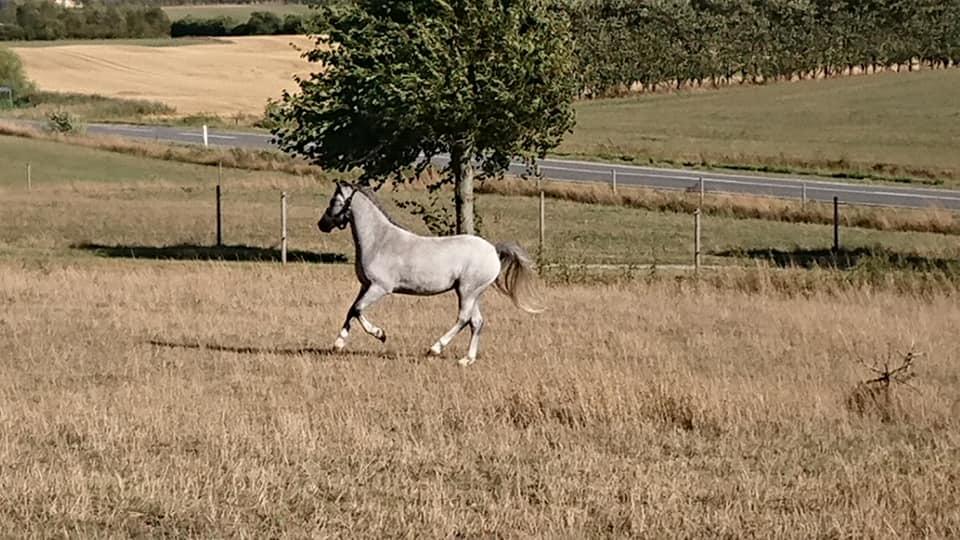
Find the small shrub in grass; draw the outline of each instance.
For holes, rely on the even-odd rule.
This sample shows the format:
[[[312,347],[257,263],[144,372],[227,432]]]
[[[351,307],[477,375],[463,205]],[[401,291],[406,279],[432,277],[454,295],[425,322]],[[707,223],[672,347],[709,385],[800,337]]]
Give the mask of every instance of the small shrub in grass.
[[[66,111],[55,111],[48,114],[48,119],[46,127],[48,131],[60,134],[79,134],[84,131],[84,127],[74,115]]]
[[[263,116],[253,124],[256,127],[271,130],[281,127],[283,120],[279,114],[280,110],[280,103],[273,99],[268,99],[264,109]]]
[[[194,113],[196,114],[187,115],[180,119],[180,124],[191,126],[198,126],[205,125],[212,126],[222,124],[222,118],[214,114],[202,113]]]

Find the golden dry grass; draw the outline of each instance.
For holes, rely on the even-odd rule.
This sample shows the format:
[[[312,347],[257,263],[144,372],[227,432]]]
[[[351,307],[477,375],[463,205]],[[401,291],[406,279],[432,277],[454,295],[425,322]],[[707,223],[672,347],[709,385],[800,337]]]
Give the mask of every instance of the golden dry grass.
[[[2,138],[12,167],[0,172],[0,528],[20,536],[325,537],[890,537],[959,535],[960,380],[955,364],[960,313],[956,286],[911,272],[916,287],[884,282],[828,282],[822,272],[752,269],[710,273],[699,281],[656,273],[618,278],[615,285],[553,277],[541,296],[547,312],[529,317],[492,291],[483,300],[488,322],[478,363],[465,370],[455,365],[467,342],[461,335],[442,360],[421,354],[454,321],[453,297],[389,297],[368,313],[389,335],[386,346],[356,330],[345,355],[328,349],[358,286],[350,265],[150,261],[151,252],[177,257],[176,243],[208,247],[213,241],[212,189],[216,168],[148,160],[43,141]],[[226,243],[275,246],[278,190],[289,192],[291,248],[351,254],[349,234],[319,235],[314,222],[331,189],[328,182],[276,172],[225,171]],[[686,249],[687,216],[552,200],[549,243],[552,258],[635,262],[653,249]],[[848,406],[861,381],[873,376],[858,361],[875,362],[912,345],[921,353],[915,387],[895,387],[895,414]],[[707,247],[815,245],[827,227],[711,217]],[[488,237],[534,245],[536,208],[527,198],[481,195]],[[844,241],[914,248],[932,259],[956,257],[953,236],[848,230]],[[34,162],[34,190],[23,187],[19,158]],[[88,242],[113,246],[100,258],[70,246]]]
[[[346,355],[326,350],[357,287],[348,266],[107,261],[3,262],[0,267],[0,529],[24,535],[126,536],[561,537],[956,537],[960,532],[960,473],[955,330],[960,321],[956,297],[937,296],[923,300],[882,292],[790,297],[675,285],[671,280],[607,286],[577,285],[546,289],[547,312],[534,318],[514,309],[504,297],[489,294],[484,305],[489,322],[479,363],[461,370],[452,361],[466,344],[462,335],[444,360],[420,355],[453,318],[452,298],[389,298],[370,312],[391,336],[386,345],[356,333]],[[870,376],[855,360],[876,360],[913,342],[924,352],[914,392],[898,388],[903,414],[893,423],[849,412],[844,403],[858,381]]]
[[[227,115],[244,114],[260,115],[268,98],[278,98],[283,89],[295,89],[293,75],[309,73],[309,65],[290,44],[306,47],[312,44],[308,38],[300,36],[245,36],[212,43],[174,47],[145,47],[127,44],[76,44],[38,48],[26,47],[14,49],[24,63],[28,75],[43,90],[95,94],[113,97],[158,101],[173,106],[182,114],[207,113]]]

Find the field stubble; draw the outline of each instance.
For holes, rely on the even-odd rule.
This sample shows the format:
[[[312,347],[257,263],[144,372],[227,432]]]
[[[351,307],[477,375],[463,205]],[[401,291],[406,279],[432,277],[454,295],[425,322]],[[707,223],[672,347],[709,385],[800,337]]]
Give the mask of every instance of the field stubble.
[[[369,313],[391,336],[385,345],[356,332],[346,354],[331,354],[328,347],[358,286],[346,265],[294,265],[85,260],[78,262],[0,262],[0,473],[0,529],[42,535],[64,530],[85,534],[429,536],[712,536],[841,537],[956,536],[960,531],[958,377],[953,365],[960,311],[951,295],[926,298],[858,291],[802,297],[744,292],[664,281],[603,286],[569,285],[544,289],[547,312],[531,318],[492,292],[484,298],[489,323],[478,364],[461,370],[452,361],[467,342],[461,335],[445,359],[427,359],[421,354],[455,317],[452,297],[389,297]],[[913,344],[924,353],[914,391],[896,387],[902,413],[892,423],[850,412],[844,404],[857,382],[872,375],[856,362],[882,359]]]
[[[128,44],[75,44],[53,47],[27,47],[14,49],[22,59],[29,77],[45,90],[162,102],[175,108],[180,114],[211,113],[229,116],[238,114],[257,115],[262,114],[268,98],[279,98],[282,90],[295,88],[294,74],[308,74],[310,66],[291,45],[309,48],[310,40],[303,36],[242,36],[216,42],[169,47],[146,47]]]

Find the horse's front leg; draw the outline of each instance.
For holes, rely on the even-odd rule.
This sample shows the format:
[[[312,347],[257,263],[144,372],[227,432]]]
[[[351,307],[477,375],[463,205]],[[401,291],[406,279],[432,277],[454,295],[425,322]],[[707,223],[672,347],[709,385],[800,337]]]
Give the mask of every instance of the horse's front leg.
[[[384,331],[370,322],[363,314],[364,310],[372,305],[386,295],[387,291],[375,284],[363,284],[355,301],[349,310],[344,323],[334,345],[337,350],[341,350],[345,347],[347,339],[349,336],[352,318],[356,318],[360,323],[365,332],[378,339],[382,342],[386,342],[386,335]]]

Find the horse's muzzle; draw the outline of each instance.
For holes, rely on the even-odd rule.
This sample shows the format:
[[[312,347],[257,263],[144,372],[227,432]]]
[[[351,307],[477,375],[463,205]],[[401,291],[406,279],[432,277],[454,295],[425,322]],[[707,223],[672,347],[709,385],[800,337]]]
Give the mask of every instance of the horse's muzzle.
[[[324,216],[317,224],[319,230],[324,233],[328,233],[332,231],[334,227],[334,225],[331,220]]]

